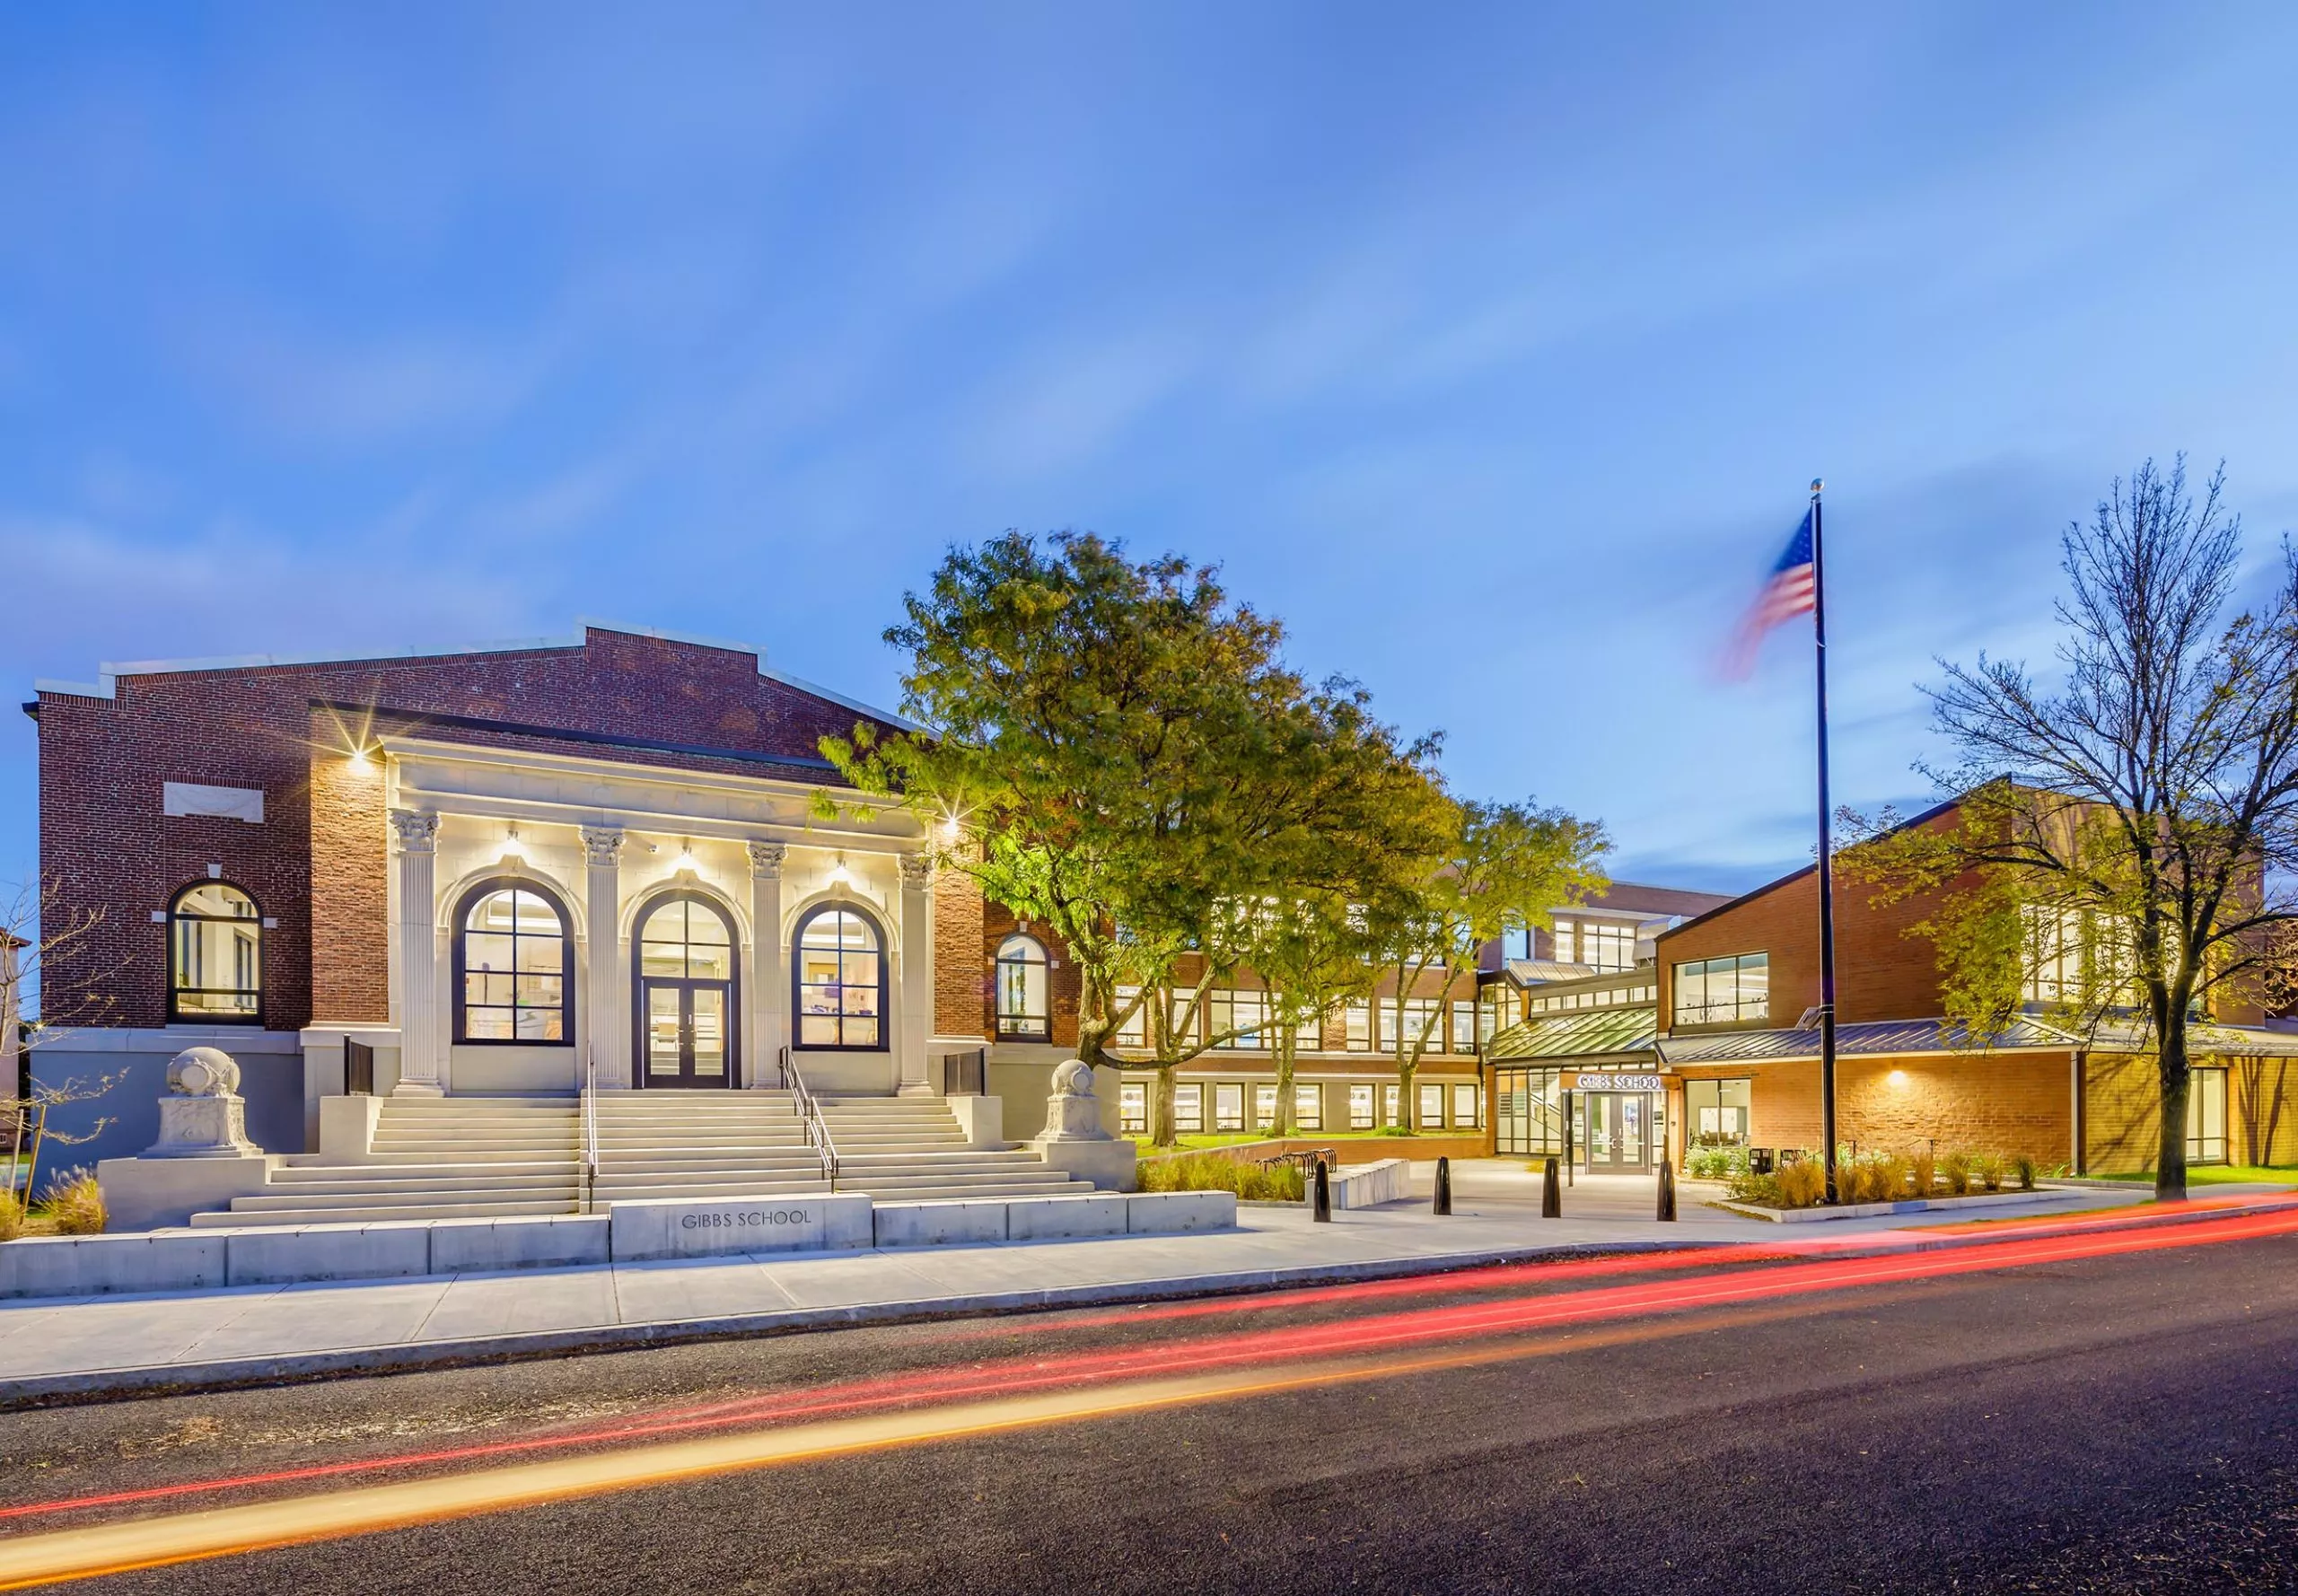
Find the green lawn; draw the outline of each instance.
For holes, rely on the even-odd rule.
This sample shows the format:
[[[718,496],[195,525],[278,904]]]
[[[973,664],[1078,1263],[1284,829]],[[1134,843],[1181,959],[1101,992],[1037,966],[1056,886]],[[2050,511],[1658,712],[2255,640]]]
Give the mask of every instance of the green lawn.
[[[1412,1139],[1371,1131],[1294,1131],[1287,1139],[1254,1134],[1182,1135],[1177,1138],[1173,1147],[1179,1150],[1198,1150],[1284,1139],[1330,1142],[1373,1139],[1396,1140]],[[1430,1136],[1454,1134],[1433,1132],[1424,1133]],[[1136,1136],[1145,1147],[1147,1144],[1145,1138]],[[1476,1135],[1474,1131],[1462,1130],[1460,1135]]]
[[[2188,1187],[2238,1183],[2273,1183],[2298,1185],[2298,1168],[2271,1168],[2228,1165],[2195,1165],[2188,1168],[2187,1177]],[[2101,1179],[2153,1185],[2154,1179],[2153,1171],[2105,1176]]]

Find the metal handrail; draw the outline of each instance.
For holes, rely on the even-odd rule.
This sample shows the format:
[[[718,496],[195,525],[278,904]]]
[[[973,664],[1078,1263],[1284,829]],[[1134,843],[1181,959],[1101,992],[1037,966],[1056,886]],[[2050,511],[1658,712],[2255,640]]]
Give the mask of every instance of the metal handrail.
[[[588,1215],[593,1211],[595,1204],[595,1184],[599,1160],[596,1115],[595,1051],[586,1051],[584,1081],[582,1094],[582,1120],[583,1137],[582,1181],[579,1212]]]
[[[780,1049],[780,1065],[785,1080],[788,1082],[794,1093],[794,1101],[807,1131],[809,1142],[819,1160],[823,1176],[832,1191],[837,1191],[840,1161],[833,1139],[820,1111],[819,1101],[805,1083],[787,1045]]]

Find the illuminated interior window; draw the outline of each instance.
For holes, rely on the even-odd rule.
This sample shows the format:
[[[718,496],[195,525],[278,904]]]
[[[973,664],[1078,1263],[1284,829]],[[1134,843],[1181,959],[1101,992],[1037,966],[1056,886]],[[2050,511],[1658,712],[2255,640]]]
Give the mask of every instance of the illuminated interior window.
[[[458,1042],[566,1044],[572,1041],[571,941],[564,911],[553,898],[529,881],[483,882],[466,896],[457,924],[456,978],[460,993],[454,1038]]]
[[[250,1023],[260,1022],[263,925],[255,903],[244,891],[220,881],[206,881],[182,889],[169,908],[169,1014],[171,1022]]]
[[[1003,1039],[1043,1040],[1049,1039],[1049,962],[1045,947],[1031,935],[1017,934],[1006,937],[996,955],[995,978],[996,1033]]]
[[[854,907],[829,903],[811,910],[800,925],[793,969],[799,1048],[882,1050],[887,995],[886,963],[879,928],[868,916]]]

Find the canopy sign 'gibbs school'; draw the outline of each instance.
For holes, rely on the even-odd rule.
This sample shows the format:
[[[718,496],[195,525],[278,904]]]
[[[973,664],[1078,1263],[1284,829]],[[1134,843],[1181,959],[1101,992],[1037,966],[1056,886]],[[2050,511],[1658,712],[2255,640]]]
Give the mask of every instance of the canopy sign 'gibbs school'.
[[[1741,622],[1724,664],[1729,674],[1742,679],[1751,673],[1763,640],[1773,628],[1806,611],[1813,616],[1816,667],[1819,844],[1817,852],[1821,993],[1820,1013],[1821,1131],[1827,1202],[1837,1200],[1836,995],[1828,742],[1821,482],[1811,482],[1810,507]]]

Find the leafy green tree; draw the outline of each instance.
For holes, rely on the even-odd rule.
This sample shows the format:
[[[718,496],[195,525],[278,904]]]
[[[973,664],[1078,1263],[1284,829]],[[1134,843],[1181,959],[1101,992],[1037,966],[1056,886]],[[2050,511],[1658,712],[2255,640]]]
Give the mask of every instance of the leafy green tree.
[[[1407,744],[1373,715],[1364,689],[1338,679],[1312,688],[1272,659],[1247,680],[1243,713],[1224,730],[1220,778],[1199,791],[1194,806],[1173,812],[1170,836],[1188,838],[1129,885],[1122,910],[1145,978],[1150,1067],[1155,1070],[1151,1136],[1161,1145],[1173,1141],[1172,1096],[1178,1068],[1207,1049],[1267,1027],[1255,1021],[1218,1025],[1202,1021],[1211,991],[1261,956],[1287,951],[1283,928],[1304,925],[1302,903],[1361,902],[1426,858],[1443,837],[1434,828],[1434,738]]]
[[[1206,992],[1235,969],[1252,937],[1251,907],[1316,889],[1355,893],[1425,840],[1414,829],[1434,741],[1407,744],[1373,716],[1363,689],[1337,680],[1312,686],[1282,662],[1279,626],[1229,599],[1214,572],[1170,555],[1139,562],[1092,534],[1061,533],[1044,541],[1012,532],[977,548],[953,549],[887,639],[909,653],[902,708],[925,732],[884,736],[865,724],[823,751],[860,790],[897,799],[934,825],[946,863],[978,878],[986,894],[1058,936],[1080,972],[1079,1056],[1108,1063],[1107,1041],[1143,1005],[1158,1079],[1155,1138],[1170,1143],[1172,1071],[1215,1039],[1197,1020]],[[1117,1004],[1119,985],[1137,986],[1142,996]]]
[[[1274,653],[1277,627],[1227,597],[1214,571],[1171,555],[1137,562],[1092,533],[1059,533],[1044,541],[1013,531],[977,547],[952,548],[924,592],[906,596],[907,620],[885,635],[910,657],[902,682],[902,708],[925,733],[882,735],[865,723],[849,739],[824,739],[823,752],[858,789],[896,797],[934,827],[945,864],[976,877],[986,894],[1058,936],[1081,975],[1079,1056],[1101,1062],[1110,1031],[1127,1016],[1110,1012],[1115,986],[1143,971],[1144,945],[1118,933],[1141,888],[1175,875],[1198,841],[1174,819],[1201,805],[1226,767],[1222,737],[1240,718],[1244,680]]]
[[[1350,1001],[1370,1001],[1374,973],[1373,943],[1364,907],[1342,893],[1327,889],[1305,890],[1270,904],[1255,926],[1248,959],[1267,987],[1268,1028],[1277,1101],[1272,1133],[1288,1136],[1296,1127],[1296,1059],[1302,1032],[1320,1024]]]
[[[1579,820],[1558,809],[1512,802],[1460,802],[1443,797],[1441,848],[1421,857],[1418,868],[1388,882],[1388,890],[1368,906],[1371,929],[1389,1012],[1390,1047],[1399,1088],[1393,1128],[1409,1130],[1417,1067],[1438,1036],[1442,1017],[1456,993],[1473,993],[1480,948],[1514,926],[1549,926],[1553,908],[1581,901],[1605,887],[1600,862],[1610,846],[1600,824]],[[1416,1017],[1411,1005],[1425,976],[1442,977],[1433,1004]]]
[[[2298,864],[2298,555],[2286,544],[2257,605],[2227,617],[2241,576],[2240,521],[2222,507],[2223,471],[2195,499],[2180,460],[2167,474],[2147,462],[2061,538],[2067,594],[2056,606],[2063,631],[2056,682],[2042,684],[2019,662],[1943,664],[1944,681],[1926,691],[1954,762],[1924,768],[1958,804],[1928,824],[1898,827],[1880,816],[1839,864],[1889,899],[1929,892],[1935,908],[1915,929],[1936,943],[1949,1014],[1987,1037],[2025,1006],[2155,1058],[2160,1116],[2155,1189],[2167,1201],[2185,1197],[2190,1022],[2211,999],[2278,1001],[2287,991],[2298,924],[2292,866]]]

